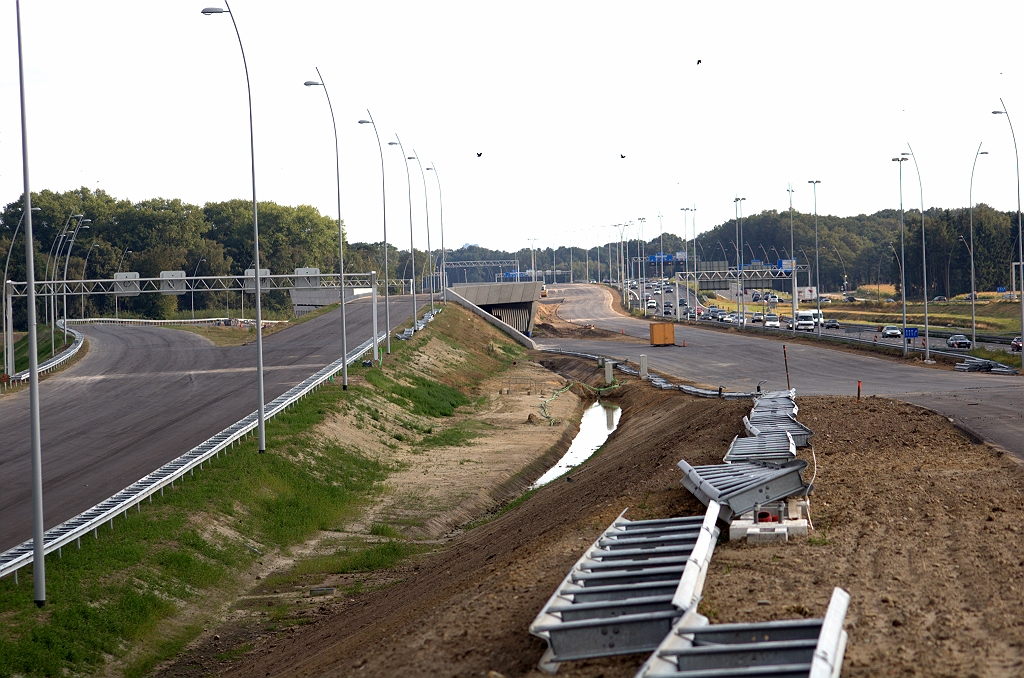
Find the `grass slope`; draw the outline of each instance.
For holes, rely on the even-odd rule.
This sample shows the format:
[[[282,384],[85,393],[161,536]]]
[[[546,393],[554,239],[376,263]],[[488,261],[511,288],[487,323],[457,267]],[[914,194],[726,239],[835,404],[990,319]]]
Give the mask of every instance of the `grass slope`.
[[[52,553],[47,560],[48,605],[40,611],[33,603],[32,568],[22,569],[18,585],[11,576],[0,581],[0,676],[49,676],[94,672],[111,658],[128,658],[124,675],[144,675],[161,659],[174,655],[202,630],[202,616],[213,617],[220,602],[237,594],[245,584],[243,575],[268,551],[284,553],[323,531],[343,531],[392,470],[387,464],[312,433],[331,414],[354,407],[375,420],[371,399],[390,399],[421,421],[440,420],[471,404],[470,388],[512,363],[523,351],[484,323],[456,306],[450,308],[409,342],[395,342],[385,369],[353,367],[350,375],[366,381],[345,391],[331,382],[290,409],[267,422],[267,454],[257,454],[254,440],[246,441],[149,503],[82,539],[80,550],[70,545],[61,556]],[[370,526],[371,539],[299,562],[282,580],[309,573],[366,571],[390,567],[414,551],[389,524]],[[433,337],[456,348],[465,359],[434,380],[421,375],[416,354]],[[466,444],[478,432],[468,425],[435,432],[433,425],[410,424],[407,430],[422,446]],[[200,619],[181,619],[183,609],[198,608]]]

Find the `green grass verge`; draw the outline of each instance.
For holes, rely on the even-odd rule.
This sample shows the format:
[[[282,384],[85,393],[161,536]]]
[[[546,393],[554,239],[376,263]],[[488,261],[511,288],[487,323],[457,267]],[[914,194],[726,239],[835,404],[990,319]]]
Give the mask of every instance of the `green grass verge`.
[[[268,454],[257,455],[253,439],[245,442],[137,511],[115,519],[114,526],[101,527],[98,539],[83,537],[80,550],[71,545],[60,556],[51,553],[47,561],[48,606],[39,611],[32,602],[32,568],[22,569],[18,586],[10,576],[0,581],[0,676],[52,676],[96,672],[107,660],[133,654],[122,671],[129,676],[146,675],[159,661],[177,653],[201,631],[201,625],[174,615],[190,604],[202,615],[215,615],[219,600],[227,600],[244,585],[240,578],[267,549],[286,551],[323,531],[343,530],[394,467],[311,433],[326,418],[337,412],[354,411],[376,421],[371,410],[361,411],[357,404],[371,391],[401,403],[406,410],[433,418],[447,417],[472,401],[460,390],[494,375],[524,353],[520,347],[503,339],[463,310],[452,308],[409,342],[396,342],[384,371],[353,366],[350,375],[366,377],[367,385],[352,384],[347,392],[331,382],[267,423]],[[387,541],[350,540],[333,553],[299,562],[289,577],[387,569],[419,548],[401,541],[399,530],[384,523],[371,526],[369,534]],[[414,374],[413,357],[424,344],[438,339],[458,349],[465,358],[448,373],[449,385]],[[468,441],[478,429],[460,424],[448,441]],[[429,438],[435,429],[425,422],[413,426]]]
[[[47,564],[48,605],[40,611],[32,604],[31,568],[22,571],[20,586],[10,577],[0,581],[0,676],[29,675],[62,675],[67,672],[87,672],[104,662],[104,655],[120,655],[133,642],[154,634],[160,621],[172,615],[183,604],[216,588],[233,585],[238,572],[249,566],[257,555],[244,545],[249,542],[281,548],[304,541],[320,530],[339,529],[390,470],[386,465],[339,446],[312,439],[308,431],[336,408],[345,394],[339,386],[327,385],[293,408],[266,422],[269,454],[257,455],[254,442],[247,442],[148,506],[115,520],[114,529],[102,528],[99,539],[83,538],[81,550],[66,547],[62,558],[50,555]],[[187,638],[160,639],[143,664],[175,652]],[[236,539],[210,527],[214,522],[239,534]]]
[[[61,352],[73,344],[73,336],[68,333],[68,342],[64,344],[64,331],[57,327],[53,339],[55,351],[51,351],[51,335],[49,325],[37,325],[37,358],[40,363]],[[15,373],[29,369],[29,349],[28,338],[27,334],[14,343]],[[0,349],[0,365],[4,364],[3,351]]]

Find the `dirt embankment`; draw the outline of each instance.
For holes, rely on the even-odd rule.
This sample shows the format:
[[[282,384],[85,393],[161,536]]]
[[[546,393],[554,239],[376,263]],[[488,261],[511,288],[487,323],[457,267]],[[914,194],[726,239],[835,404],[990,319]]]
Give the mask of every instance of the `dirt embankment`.
[[[815,454],[803,453],[816,477],[811,512],[817,530],[808,538],[768,547],[723,542],[716,548],[705,586],[701,610],[715,622],[822,616],[834,585],[851,592],[844,676],[1018,676],[1024,674],[1024,626],[1018,613],[1024,605],[1024,562],[1018,545],[1024,526],[1024,477],[1018,464],[990,445],[978,444],[942,417],[912,406],[883,399],[799,398],[801,420],[815,430]],[[530,622],[579,556],[621,511],[636,519],[699,514],[704,509],[679,483],[678,459],[695,464],[719,463],[750,404],[698,399],[632,382],[621,390],[623,413],[619,428],[591,461],[492,521],[466,532],[443,550],[395,568],[389,588],[326,602],[313,623],[296,631],[268,634],[250,645],[239,659],[205,666],[203,671],[234,675],[480,676],[494,670],[505,676],[540,676],[535,667],[545,644],[527,633]],[[644,658],[636,655],[565,664],[559,676],[632,676]],[[572,378],[597,378],[596,368],[585,362],[557,356],[544,364]]]
[[[598,328],[589,323],[577,322],[569,322],[558,315],[562,304],[557,301],[553,303],[543,303],[539,305],[538,315],[535,325],[533,336],[537,338],[549,337],[558,338],[600,340],[608,340],[623,343],[634,343],[643,344],[648,343],[640,339],[627,335]]]

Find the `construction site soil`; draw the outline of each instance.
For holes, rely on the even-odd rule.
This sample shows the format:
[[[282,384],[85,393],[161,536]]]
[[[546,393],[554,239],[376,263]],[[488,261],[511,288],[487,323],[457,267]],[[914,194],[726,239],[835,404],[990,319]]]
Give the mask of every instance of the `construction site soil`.
[[[879,398],[799,397],[799,419],[814,430],[814,450],[801,450],[815,485],[810,508],[815,528],[808,537],[766,547],[721,541],[713,553],[700,610],[716,623],[822,616],[835,585],[851,592],[844,676],[1024,676],[1024,561],[1019,543],[1024,536],[1024,477],[1018,462],[994,446],[978,442],[937,414],[907,404]],[[541,676],[536,666],[546,645],[528,634],[529,624],[581,554],[624,509],[631,520],[702,514],[704,509],[680,484],[679,459],[695,464],[719,463],[733,437],[742,434],[741,419],[750,402],[699,399],[632,380],[619,390],[623,411],[619,427],[593,459],[491,520],[455,535],[447,544],[379,575],[382,587],[325,600],[294,613],[291,628],[268,631],[256,624],[227,626],[207,633],[161,675],[294,676]],[[565,677],[634,676],[643,655],[567,663],[559,673]],[[546,366],[569,378],[598,385],[599,373],[594,364],[566,357],[538,357]]]

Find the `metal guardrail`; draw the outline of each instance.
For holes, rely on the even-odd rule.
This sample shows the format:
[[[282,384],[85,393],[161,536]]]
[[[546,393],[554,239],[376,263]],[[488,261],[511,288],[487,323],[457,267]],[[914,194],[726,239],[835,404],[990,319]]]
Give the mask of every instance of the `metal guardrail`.
[[[792,436],[786,431],[768,431],[754,437],[741,438],[736,435],[723,460],[726,463],[753,461],[757,461],[773,463],[783,463],[795,459],[797,454],[795,443]]]
[[[65,363],[77,354],[83,345],[85,337],[83,333],[68,327],[67,330],[73,336],[74,340],[72,346],[59,354],[39,364],[38,369],[39,374],[43,374],[57,368]],[[23,382],[28,381],[30,375],[29,370],[25,370],[10,377],[11,382],[19,381]],[[58,321],[57,326],[63,329],[63,323]]]
[[[672,384],[662,377],[649,371],[648,380],[656,387],[665,390],[679,390],[688,394],[708,398],[735,399],[748,399],[757,395],[756,393],[732,392],[699,388],[683,384]],[[633,376],[639,376],[639,371],[631,366],[625,361],[620,361],[609,356],[602,356],[567,350],[551,348],[541,348],[543,352],[567,355],[598,361],[610,360],[614,363],[615,368],[626,374]]]
[[[768,622],[709,625],[706,617],[698,615],[695,623],[681,620],[636,674],[636,678],[677,678],[753,676],[799,678],[839,678],[848,638],[843,626],[850,600],[849,594],[838,586],[833,593],[824,618],[785,620]]]
[[[986,372],[994,374],[1014,375],[1018,374],[1018,370],[1014,368],[998,362],[971,356],[965,356],[965,361],[956,365],[954,370],[962,372]]]
[[[187,473],[191,473],[254,430],[257,425],[257,412],[254,412],[182,455],[88,510],[46,531],[44,535],[44,554],[52,553],[92,532],[96,534],[100,526],[109,522],[112,530],[114,518],[134,507],[141,511],[141,502],[171,485]],[[271,418],[321,386],[341,370],[343,362],[340,358],[303,381],[266,405],[265,417]],[[31,563],[33,559],[33,542],[29,540],[0,554],[0,577],[6,576]],[[347,363],[352,364],[373,347],[372,337],[347,355]],[[387,337],[382,333],[376,341],[381,342]]]
[[[68,319],[68,324],[102,324],[166,326],[171,325],[203,325],[227,322],[231,320],[240,320],[246,322],[254,322],[254,319],[246,319],[219,317],[218,318],[157,320],[124,318],[102,318]],[[263,320],[264,325],[287,322],[289,321]]]
[[[754,510],[758,506],[794,495],[808,495],[813,488],[803,483],[801,473],[808,463],[798,458],[783,464],[777,464],[755,461],[699,466],[693,467],[683,460],[677,463],[684,475],[680,482],[700,501],[706,505],[713,501],[720,504],[719,520],[727,524],[732,518]]]
[[[757,436],[769,431],[787,431],[792,437],[797,447],[808,447],[810,438],[813,434],[812,430],[796,420],[792,415],[786,414],[758,413],[753,410],[750,416],[744,416],[742,421],[746,430],[750,436]]]
[[[695,613],[718,532],[716,525],[719,506],[712,501],[704,516],[632,521],[619,517],[580,558],[531,624],[530,633],[547,641],[548,647],[538,665],[541,670],[550,673],[557,671],[558,662],[650,651],[656,648],[680,617]]]

